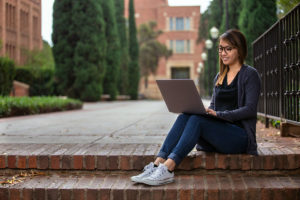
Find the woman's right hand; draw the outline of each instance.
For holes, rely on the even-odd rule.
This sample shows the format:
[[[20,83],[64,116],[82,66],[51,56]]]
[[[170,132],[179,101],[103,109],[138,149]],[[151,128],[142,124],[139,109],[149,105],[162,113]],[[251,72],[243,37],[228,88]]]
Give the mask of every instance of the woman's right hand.
[[[206,109],[207,114],[208,114],[212,115],[217,116],[216,111],[213,110],[208,108],[209,109]]]

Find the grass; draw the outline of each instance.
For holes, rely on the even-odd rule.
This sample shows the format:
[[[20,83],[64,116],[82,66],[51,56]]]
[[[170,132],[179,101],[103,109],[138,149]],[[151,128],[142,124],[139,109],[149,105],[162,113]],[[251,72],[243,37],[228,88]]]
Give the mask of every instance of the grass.
[[[71,110],[76,109],[81,109],[83,105],[82,101],[71,99],[67,99],[56,97],[6,97],[0,96],[0,118],[2,117],[6,117],[26,115],[45,113],[59,111]]]

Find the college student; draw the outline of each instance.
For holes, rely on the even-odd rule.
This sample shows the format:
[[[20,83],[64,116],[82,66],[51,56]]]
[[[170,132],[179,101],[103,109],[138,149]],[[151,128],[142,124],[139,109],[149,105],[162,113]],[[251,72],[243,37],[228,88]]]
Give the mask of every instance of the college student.
[[[230,29],[220,36],[218,49],[219,57],[219,72],[214,80],[214,84],[213,93],[210,105],[206,110],[208,114],[221,117],[232,121],[232,123],[222,121],[199,115],[187,114],[180,114],[168,134],[157,156],[156,160],[144,167],[143,173],[131,177],[132,181],[149,185],[159,185],[169,183],[174,181],[174,170],[180,163],[196,145],[197,150],[227,154],[240,154],[244,153],[257,155],[256,129],[257,106],[260,93],[261,82],[258,72],[252,67],[243,63],[247,55],[247,46],[245,37],[239,30]]]

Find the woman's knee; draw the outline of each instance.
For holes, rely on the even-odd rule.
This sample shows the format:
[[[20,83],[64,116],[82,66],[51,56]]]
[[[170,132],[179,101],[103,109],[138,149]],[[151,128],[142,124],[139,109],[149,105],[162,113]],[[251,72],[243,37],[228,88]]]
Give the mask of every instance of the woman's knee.
[[[189,119],[191,115],[187,114],[182,114],[178,115],[177,119],[182,120],[188,120]]]
[[[206,119],[201,116],[197,115],[191,115],[189,119],[190,122],[194,123],[195,122],[200,123],[204,121]]]

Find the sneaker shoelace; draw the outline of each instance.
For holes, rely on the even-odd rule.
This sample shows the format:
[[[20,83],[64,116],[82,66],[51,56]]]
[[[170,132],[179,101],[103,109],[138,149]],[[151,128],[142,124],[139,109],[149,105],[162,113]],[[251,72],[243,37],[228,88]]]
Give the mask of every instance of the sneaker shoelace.
[[[162,168],[157,170],[151,175],[151,178],[156,179],[154,180],[159,179],[159,177],[161,177],[165,172],[166,174],[166,169],[164,167],[160,167]]]
[[[144,171],[145,171],[151,168],[155,168],[154,167],[151,162],[150,164],[146,165],[143,170]]]

